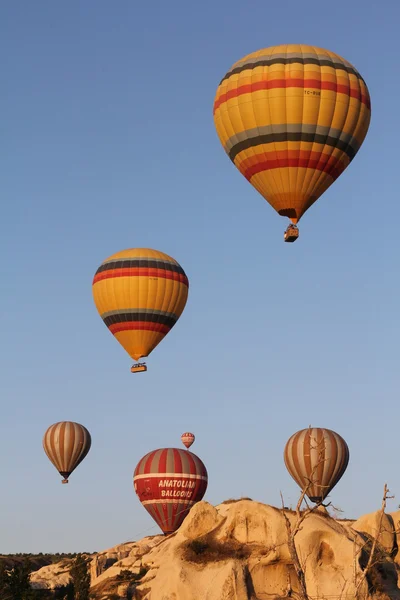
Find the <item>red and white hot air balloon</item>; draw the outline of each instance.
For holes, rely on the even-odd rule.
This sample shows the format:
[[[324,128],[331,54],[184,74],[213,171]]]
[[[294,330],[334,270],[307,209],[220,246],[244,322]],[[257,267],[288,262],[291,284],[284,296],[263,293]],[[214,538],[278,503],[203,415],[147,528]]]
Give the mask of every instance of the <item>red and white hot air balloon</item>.
[[[188,448],[193,444],[195,440],[195,436],[194,434],[189,432],[186,432],[181,435],[181,440],[184,445]]]
[[[161,448],[148,453],[140,460],[135,469],[133,479],[135,491],[143,505],[166,535],[177,530],[193,505],[202,499],[207,488],[208,476],[206,468],[202,461],[194,454],[187,450],[172,448]]]
[[[349,460],[349,449],[344,439],[338,434],[326,428],[313,428],[309,427],[292,435],[285,446],[284,457],[285,464],[290,474],[303,491],[306,488],[306,494],[311,502],[318,503],[323,501],[340,479],[346,470]]]
[[[43,437],[43,448],[49,459],[63,477],[62,483],[66,484],[70,475],[88,454],[91,446],[91,437],[89,432],[84,426],[74,422],[64,421],[53,424],[49,427]]]

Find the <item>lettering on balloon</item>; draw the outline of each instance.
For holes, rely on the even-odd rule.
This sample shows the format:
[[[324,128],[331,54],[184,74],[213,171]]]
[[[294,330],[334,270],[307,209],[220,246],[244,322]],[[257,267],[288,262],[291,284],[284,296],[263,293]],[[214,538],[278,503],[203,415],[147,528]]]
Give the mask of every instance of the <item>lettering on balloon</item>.
[[[304,94],[307,95],[317,96],[321,96],[321,91],[312,90],[306,89],[304,89]]]
[[[158,488],[173,488],[171,489],[161,489],[161,498],[183,498],[188,499],[192,497],[194,490],[196,486],[196,482],[190,480],[165,479],[161,479],[158,484]]]
[[[188,499],[192,497],[193,491],[193,490],[186,491],[180,490],[161,490],[161,497],[164,498],[184,498]]]
[[[196,483],[195,481],[185,480],[167,480],[169,479],[162,480],[162,478],[159,482],[158,487],[161,488],[187,488],[192,490],[196,487]]]

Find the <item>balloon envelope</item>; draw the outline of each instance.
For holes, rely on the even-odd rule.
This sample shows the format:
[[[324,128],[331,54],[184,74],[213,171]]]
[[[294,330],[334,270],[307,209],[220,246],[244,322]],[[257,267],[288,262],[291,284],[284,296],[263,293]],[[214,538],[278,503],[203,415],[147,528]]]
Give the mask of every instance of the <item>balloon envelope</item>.
[[[82,461],[89,452],[91,445],[91,437],[89,432],[82,424],[66,421],[52,424],[47,430],[43,438],[43,448],[49,459],[63,477],[65,484],[70,475]]]
[[[188,432],[181,434],[181,440],[184,445],[188,448],[193,444],[195,440],[195,435],[192,433]]]
[[[119,252],[106,259],[98,269],[94,277],[92,289],[95,305],[105,324],[130,356],[136,360],[149,355],[176,323],[184,309],[187,300],[189,283],[185,273],[179,263],[166,254],[155,250],[143,248],[135,248]]]
[[[143,505],[165,534],[171,533],[177,530],[193,505],[202,499],[207,488],[208,476],[206,468],[202,461],[194,454],[186,450],[173,448],[161,448],[148,453],[140,460],[135,469],[133,479],[135,491]]]
[[[321,48],[300,44],[289,44],[262,49],[246,56],[232,66],[219,85],[214,102],[214,120],[218,136],[227,154],[238,169],[280,215],[289,217],[294,224],[328,188],[348,166],[358,151],[367,133],[370,121],[370,96],[365,82],[354,66],[337,54]]]
[[[338,482],[346,470],[349,460],[349,449],[343,438],[335,432],[324,428],[309,428],[299,431],[290,437],[285,447],[284,454],[285,464],[290,474],[302,490],[308,485],[306,494],[312,502],[321,502],[329,493]]]

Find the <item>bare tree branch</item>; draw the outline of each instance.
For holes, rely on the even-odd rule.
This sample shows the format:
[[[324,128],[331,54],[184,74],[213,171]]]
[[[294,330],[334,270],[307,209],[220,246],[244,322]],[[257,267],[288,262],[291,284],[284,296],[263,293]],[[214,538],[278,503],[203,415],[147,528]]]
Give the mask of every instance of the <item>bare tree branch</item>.
[[[373,540],[367,564],[356,586],[356,595],[361,585],[366,579],[373,566],[379,562],[379,558],[374,561],[375,557],[376,550],[379,539],[382,532],[382,526],[386,508],[387,500],[392,498],[395,496],[389,496],[390,491],[385,482],[384,487],[384,491],[381,506],[379,513],[378,527],[375,536],[373,536]],[[359,551],[360,553],[368,542],[361,547]]]
[[[324,457],[324,445],[319,448],[317,443],[318,455],[318,459],[312,470],[309,478],[306,478],[306,484],[302,490],[295,509],[297,519],[293,527],[285,511],[284,499],[281,492],[282,512],[285,522],[287,533],[288,545],[289,551],[296,574],[300,589],[300,596],[302,600],[310,600],[307,591],[305,573],[307,557],[302,566],[295,544],[295,538],[301,528],[302,523],[306,519],[308,515],[317,510],[322,503],[322,501],[311,507],[307,504],[306,496],[309,489],[315,482],[315,475],[319,466],[326,460]],[[301,505],[305,502],[307,507],[302,513],[301,511]]]

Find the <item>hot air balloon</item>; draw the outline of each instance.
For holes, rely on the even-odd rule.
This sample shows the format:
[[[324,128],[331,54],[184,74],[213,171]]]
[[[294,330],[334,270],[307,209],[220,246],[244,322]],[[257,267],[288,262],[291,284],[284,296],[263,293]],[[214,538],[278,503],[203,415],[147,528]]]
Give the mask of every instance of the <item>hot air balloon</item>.
[[[181,434],[181,440],[184,445],[188,448],[193,444],[195,440],[195,435],[192,433],[188,432]]]
[[[47,430],[43,438],[43,448],[48,457],[63,478],[62,483],[66,484],[70,475],[88,454],[91,446],[91,437],[89,431],[82,425],[78,423],[67,421],[63,421],[51,425]]]
[[[312,503],[321,503],[341,478],[347,467],[349,460],[349,449],[343,438],[335,432],[325,428],[313,428],[309,427],[292,435],[285,446],[284,457],[285,464],[290,474],[303,491],[306,488],[306,494]]]
[[[201,500],[205,493],[207,487],[208,477],[206,468],[202,461],[194,454],[186,450],[173,448],[162,448],[150,452],[141,459],[135,469],[133,479],[135,491],[143,505],[166,535],[177,530],[193,505]]]
[[[298,236],[297,224],[302,216],[342,173],[357,153],[368,131],[371,113],[369,92],[365,82],[359,73],[347,60],[328,50],[301,44],[289,44],[263,49],[248,55],[233,65],[221,81],[214,101],[214,120],[218,136],[226,152],[235,166],[280,215],[287,217],[292,221],[285,233],[285,242],[294,242]]]
[[[119,252],[106,259],[97,270],[93,282],[93,296],[96,307],[105,324],[129,355],[136,361],[143,357],[147,357],[162,340],[175,324],[182,313],[186,304],[189,284],[186,274],[178,262],[163,252],[145,248],[135,248]],[[131,371],[136,372],[148,370],[144,362],[132,365]]]

